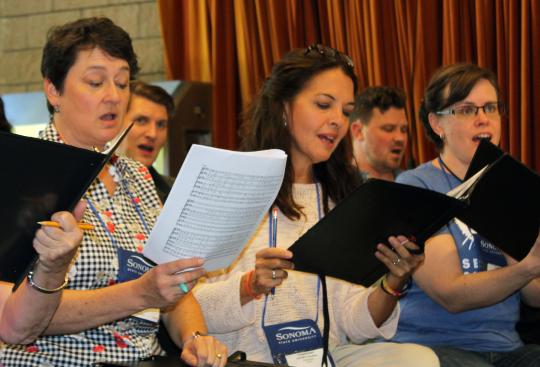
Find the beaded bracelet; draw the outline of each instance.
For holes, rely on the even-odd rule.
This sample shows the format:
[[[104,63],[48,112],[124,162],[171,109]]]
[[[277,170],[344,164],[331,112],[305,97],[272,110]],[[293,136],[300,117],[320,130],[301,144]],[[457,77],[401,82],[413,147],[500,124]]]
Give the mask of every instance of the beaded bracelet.
[[[246,276],[246,279],[244,283],[244,289],[248,296],[256,300],[260,299],[261,297],[260,293],[259,295],[255,294],[253,290],[251,288],[251,281],[254,271],[255,270],[251,270]]]
[[[35,283],[34,279],[33,278],[34,274],[34,270],[32,270],[28,273],[27,278],[28,282],[31,287],[42,293],[46,294],[50,294],[58,292],[65,288],[68,284],[69,278],[67,273],[64,282],[59,286],[55,288],[51,289],[46,288],[42,287]]]
[[[399,298],[405,295],[410,287],[411,285],[411,279],[409,278],[405,285],[404,285],[400,291],[394,289],[388,285],[387,280],[387,275],[385,275],[382,279],[380,286],[383,291],[389,295]]]

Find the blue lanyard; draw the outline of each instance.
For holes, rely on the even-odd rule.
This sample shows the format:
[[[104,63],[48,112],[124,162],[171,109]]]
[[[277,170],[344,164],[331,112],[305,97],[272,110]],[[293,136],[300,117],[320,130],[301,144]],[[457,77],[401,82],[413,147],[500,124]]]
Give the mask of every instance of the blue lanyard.
[[[315,324],[318,320],[319,310],[319,304],[320,292],[321,280],[319,276],[317,276],[317,292],[316,313]],[[317,204],[318,220],[322,219],[322,215],[320,201],[320,195],[319,184],[317,183],[315,184],[316,188]],[[265,324],[265,317],[267,305],[268,295],[266,295],[263,307],[262,317],[261,324],[263,328]],[[269,214],[269,247],[273,246],[272,245],[272,226],[273,226],[271,217]]]
[[[130,200],[142,223],[145,229],[148,234],[150,233],[150,230],[144,217],[141,209],[140,206],[129,189],[124,179],[121,179],[122,187],[123,185],[124,189],[130,198]]]
[[[143,215],[139,204],[134,200],[134,196],[130,191],[123,177],[121,177],[121,182],[122,186],[128,195],[130,199],[130,201],[139,217],[147,233],[150,233],[149,228],[145,219]],[[89,207],[100,223],[100,224],[109,238],[112,243],[117,248],[119,247],[118,243],[106,225],[94,204],[91,201],[88,196],[85,197]]]

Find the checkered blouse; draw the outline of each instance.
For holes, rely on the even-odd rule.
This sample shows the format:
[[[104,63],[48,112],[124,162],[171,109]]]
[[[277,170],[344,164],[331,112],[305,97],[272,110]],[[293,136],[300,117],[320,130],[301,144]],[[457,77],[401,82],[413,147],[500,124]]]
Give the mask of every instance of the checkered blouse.
[[[117,245],[128,250],[141,252],[148,235],[144,225],[152,229],[161,205],[151,176],[146,167],[135,161],[122,157],[114,163],[116,170],[120,173],[125,185],[119,184],[113,196],[109,195],[105,186],[98,179],[91,185],[85,196],[96,208],[107,229],[118,244],[112,242],[103,225],[88,207],[83,220],[94,225],[96,229],[85,233],[76,259],[69,272],[69,289],[86,290],[101,288],[116,283],[118,274]],[[27,345],[1,345],[0,350],[0,361],[5,367],[18,366],[82,366],[95,365],[103,362],[114,363],[124,363],[163,353],[156,339],[157,325],[130,317],[76,334],[40,337],[35,343]],[[60,136],[51,123],[40,135],[43,139],[61,142]],[[137,205],[140,209],[141,217],[137,211]]]

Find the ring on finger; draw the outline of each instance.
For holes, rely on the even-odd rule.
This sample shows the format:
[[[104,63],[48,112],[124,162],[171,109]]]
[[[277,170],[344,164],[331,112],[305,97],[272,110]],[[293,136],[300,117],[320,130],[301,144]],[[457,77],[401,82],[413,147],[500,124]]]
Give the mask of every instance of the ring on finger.
[[[276,272],[275,270],[272,270],[272,280],[276,280],[277,277]]]
[[[399,256],[393,261],[393,265],[397,265],[401,262],[401,258]]]
[[[216,353],[216,358],[221,359],[222,358],[222,354],[218,353],[217,355]]]
[[[188,293],[189,291],[189,289],[186,283],[180,283],[178,286],[183,293]]]

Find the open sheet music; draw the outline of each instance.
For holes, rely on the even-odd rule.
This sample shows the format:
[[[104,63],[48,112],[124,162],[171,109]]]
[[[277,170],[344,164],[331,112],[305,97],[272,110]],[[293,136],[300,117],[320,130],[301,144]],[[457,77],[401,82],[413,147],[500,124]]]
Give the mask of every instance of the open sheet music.
[[[205,259],[205,269],[211,271],[229,266],[238,255],[277,196],[283,179],[287,155],[282,150],[270,150],[254,152],[237,152],[197,145],[193,145],[189,152],[161,213],[150,235],[144,250],[144,255],[158,264],[181,258],[201,257]]]

